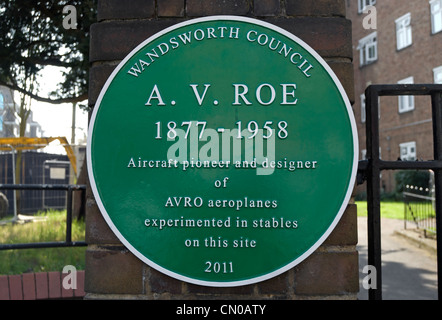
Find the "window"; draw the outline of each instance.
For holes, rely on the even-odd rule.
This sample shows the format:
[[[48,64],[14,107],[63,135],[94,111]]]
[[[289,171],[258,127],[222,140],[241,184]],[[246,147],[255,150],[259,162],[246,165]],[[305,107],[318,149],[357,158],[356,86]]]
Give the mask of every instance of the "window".
[[[398,96],[398,99],[399,113],[402,113],[414,110],[415,106],[414,105],[414,96],[408,96],[402,95],[404,96]],[[414,83],[414,79],[413,77],[409,77],[397,82],[399,83],[397,84],[412,84]]]
[[[434,79],[434,83],[437,84],[442,84],[442,66],[440,66],[433,69]]]
[[[361,110],[361,122],[364,123],[366,122],[366,111],[365,98],[365,94],[361,94],[360,96]]]
[[[430,1],[431,15],[431,22],[432,34],[438,33],[438,32],[442,31],[442,0],[432,0]]]
[[[378,57],[377,56],[377,32],[374,32],[369,35],[360,40],[359,39],[359,44],[357,49],[360,51],[360,66],[362,66],[367,65],[376,61]]]
[[[360,160],[367,160],[367,151],[368,150],[364,149],[362,150],[361,151],[361,156]],[[379,157],[381,160],[381,147],[379,147]]]
[[[361,94],[360,96],[361,110],[361,123],[365,123],[366,121],[366,99],[365,94]],[[379,96],[378,98],[378,117],[380,120],[381,116],[381,101]]]
[[[375,5],[376,4],[376,0],[358,0],[358,13],[363,13],[364,10],[369,6]]]
[[[407,143],[402,143],[399,145],[400,151],[400,156],[401,160],[408,161],[412,161],[416,160],[416,142],[405,142]]]
[[[364,149],[362,150],[361,151],[361,156],[360,160],[367,160],[367,151],[368,150]]]
[[[412,43],[411,17],[411,13],[407,13],[407,14],[395,20],[396,26],[397,49],[398,50],[400,50],[411,45]]]

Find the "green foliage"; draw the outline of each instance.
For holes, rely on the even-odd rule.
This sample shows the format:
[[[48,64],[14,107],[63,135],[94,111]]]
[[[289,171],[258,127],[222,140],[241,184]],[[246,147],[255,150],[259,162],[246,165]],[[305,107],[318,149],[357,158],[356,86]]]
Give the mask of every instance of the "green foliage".
[[[2,45],[0,47],[0,84],[9,86],[38,100],[57,103],[66,102],[78,102],[86,99],[88,86],[89,27],[96,20],[96,0],[42,0],[38,1],[20,0],[0,0],[0,33]],[[35,76],[44,66],[51,66],[66,68],[64,74],[64,82],[60,84],[58,90],[52,93],[50,98],[45,98],[38,96],[38,87],[27,88],[24,84],[28,77]],[[63,29],[63,7],[68,4],[75,6],[77,13],[77,29]]]
[[[5,250],[0,252],[0,274],[19,274],[27,272],[61,271],[65,265],[73,265],[78,269],[84,269],[86,247],[78,247],[76,248],[56,248],[34,249]],[[65,239],[66,225],[66,211],[50,211],[37,215],[37,221],[20,224],[8,224],[0,226],[0,244],[62,241]],[[79,241],[84,240],[85,232],[85,222],[74,220],[72,226],[72,237],[73,241]]]
[[[392,202],[382,201],[381,204],[381,217],[383,218],[396,219],[403,219],[404,217],[404,206],[403,202]],[[357,209],[357,213],[359,217],[366,217],[367,215],[367,202],[365,201],[356,201]]]

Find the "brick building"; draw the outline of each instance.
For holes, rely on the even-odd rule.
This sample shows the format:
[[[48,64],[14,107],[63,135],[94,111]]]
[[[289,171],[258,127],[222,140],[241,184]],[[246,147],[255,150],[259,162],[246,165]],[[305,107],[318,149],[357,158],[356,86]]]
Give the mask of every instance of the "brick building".
[[[421,0],[411,1],[391,0],[387,1],[365,0],[347,0],[347,18],[352,20],[355,91],[355,99],[354,110],[358,128],[360,145],[360,159],[364,159],[366,151],[365,136],[365,104],[364,91],[369,84],[421,84],[442,83],[442,0]],[[403,96],[401,97],[382,97],[380,101],[380,155],[383,160],[433,160],[431,108],[430,97],[421,97]],[[393,192],[395,183],[393,172],[383,171],[381,181],[384,192]]]

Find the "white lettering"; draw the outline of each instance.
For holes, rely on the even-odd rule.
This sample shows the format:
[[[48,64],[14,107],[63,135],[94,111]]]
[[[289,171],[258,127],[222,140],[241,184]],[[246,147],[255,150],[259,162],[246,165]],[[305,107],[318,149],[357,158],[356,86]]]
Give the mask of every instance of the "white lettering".
[[[297,103],[298,99],[296,99],[290,102],[287,101],[287,96],[291,95],[294,99],[295,96],[296,84],[281,84],[283,91],[282,95],[283,101],[280,103],[283,105],[294,105]],[[287,87],[292,87],[293,89],[293,91],[289,92],[287,91]]]
[[[222,305],[220,309],[221,314],[225,315],[227,314],[232,315],[239,315],[248,314],[253,315],[260,314],[264,314],[264,310],[266,306],[267,305],[244,305],[238,304],[240,305]]]
[[[205,35],[203,30],[199,29],[195,30],[194,34],[194,38],[198,41],[200,41],[204,39]],[[199,33],[199,36],[196,34]]]
[[[239,35],[239,32],[240,28],[236,27],[238,28],[231,27],[230,32],[230,36],[228,37],[238,39]]]
[[[183,43],[184,44],[190,43],[191,41],[191,32],[190,30],[187,34],[185,33],[184,33],[180,35],[178,35],[178,36]]]
[[[138,74],[142,72],[141,71],[145,69],[143,67],[142,70],[140,70],[140,68],[137,64],[136,62],[132,68],[131,66],[131,69],[127,72],[130,74],[136,77],[138,77]]]
[[[161,106],[165,105],[165,104],[162,98],[157,85],[155,84],[148,100],[145,105],[150,106],[151,104],[151,100],[153,99],[157,99],[158,101],[158,105]]]
[[[183,307],[178,307],[176,313],[176,314],[181,315],[203,315],[205,319],[207,317],[210,311],[210,307],[197,307],[186,306],[186,304],[184,304]]]
[[[259,86],[258,87],[256,90],[256,97],[259,103],[263,105],[268,105],[272,103],[275,99],[276,96],[275,89],[269,84],[264,83]],[[268,102],[264,102],[261,97],[261,91],[264,86],[270,89],[270,98]]]
[[[209,84],[204,84],[204,91],[201,97],[198,91],[198,85],[196,84],[190,84],[190,85],[192,88],[199,105],[201,106],[208,89],[211,85]]]
[[[241,105],[240,101],[239,103],[239,98],[241,98],[245,104],[249,105],[253,104],[250,101],[249,102],[245,96],[248,92],[248,88],[247,85],[241,84],[233,84],[233,85],[235,89],[235,97],[233,105]],[[242,88],[242,92],[239,91],[240,88]]]
[[[246,36],[246,37],[249,42],[253,42],[256,41],[256,38],[255,39],[251,39],[251,35],[252,33],[256,36],[257,34],[257,32],[253,30],[252,30],[248,32]]]

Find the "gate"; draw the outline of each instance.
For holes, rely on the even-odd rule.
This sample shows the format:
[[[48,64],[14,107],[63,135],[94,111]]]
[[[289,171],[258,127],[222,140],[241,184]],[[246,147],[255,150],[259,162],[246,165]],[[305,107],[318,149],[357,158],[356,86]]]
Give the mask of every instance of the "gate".
[[[371,85],[365,90],[366,106],[366,130],[367,160],[359,161],[358,174],[358,184],[362,184],[366,179],[367,183],[368,237],[368,264],[374,266],[376,270],[376,289],[369,288],[369,300],[382,300],[381,248],[380,217],[380,175],[382,170],[433,170],[435,174],[435,199],[437,250],[438,294],[438,298],[442,298],[442,244],[441,240],[442,234],[442,146],[442,85],[426,84],[420,84],[412,85],[406,84],[398,85]],[[431,96],[433,132],[433,140],[434,160],[428,161],[385,161],[380,159],[379,122],[379,112],[378,108],[380,96],[399,96],[401,95],[424,95]]]

